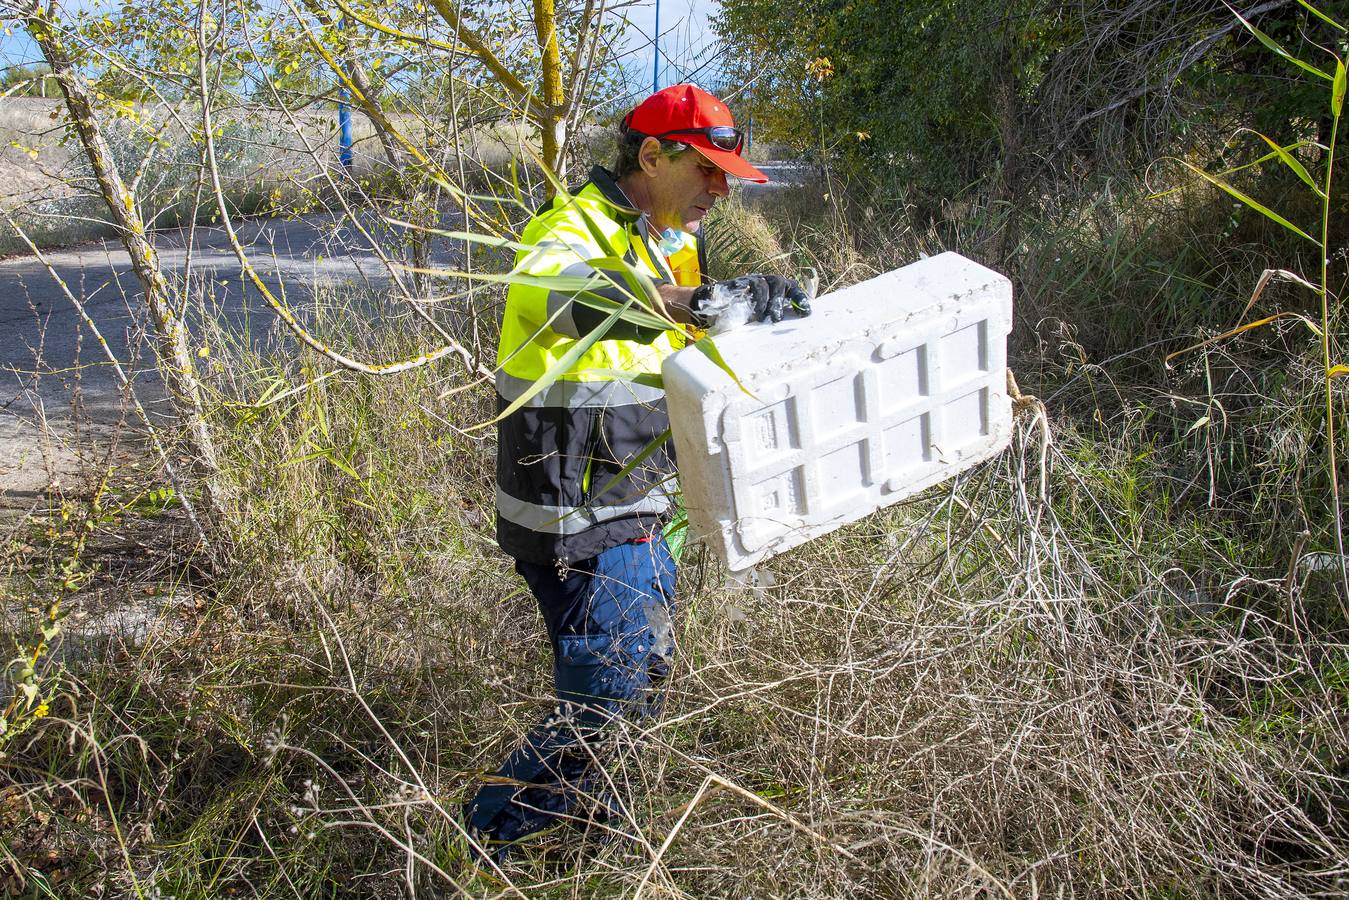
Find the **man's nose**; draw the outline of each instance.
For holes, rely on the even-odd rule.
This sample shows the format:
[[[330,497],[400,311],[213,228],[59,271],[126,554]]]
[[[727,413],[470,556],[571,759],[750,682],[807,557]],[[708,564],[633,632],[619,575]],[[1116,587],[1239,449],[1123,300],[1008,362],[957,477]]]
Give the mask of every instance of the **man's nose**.
[[[729,195],[729,188],[727,176],[724,171],[718,169],[712,177],[708,192],[720,198]]]

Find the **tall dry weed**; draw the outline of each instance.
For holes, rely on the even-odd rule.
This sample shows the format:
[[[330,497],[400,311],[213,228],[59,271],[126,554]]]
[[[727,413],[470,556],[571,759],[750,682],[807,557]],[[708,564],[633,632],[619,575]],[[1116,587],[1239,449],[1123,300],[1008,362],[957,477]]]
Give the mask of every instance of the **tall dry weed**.
[[[1347,722],[1344,633],[1317,558],[1273,539],[1293,522],[1295,492],[1282,483],[1316,430],[1293,386],[1237,409],[1238,380],[1211,396],[1235,417],[1221,432],[1177,399],[1224,361],[1193,362],[1178,385],[1139,385],[1084,349],[1034,359],[1048,417],[1022,416],[1010,451],[973,472],[763,565],[751,582],[736,582],[698,550],[687,556],[679,587],[679,661],[661,719],[618,730],[606,776],[627,800],[626,814],[586,833],[564,828],[497,869],[470,866],[455,811],[479,778],[551,705],[547,642],[532,599],[492,542],[492,438],[472,428],[494,414],[490,386],[457,391],[432,368],[374,381],[217,335],[209,369],[224,471],[238,486],[231,568],[208,578],[184,560],[125,587],[166,593],[149,626],[68,659],[50,712],[0,767],[0,803],[24,885],[60,883],[67,892],[292,895],[543,896],[1337,896],[1349,879],[1343,756]],[[784,234],[812,233],[853,280],[888,261],[866,256],[828,221],[727,205],[722,231],[741,225],[744,257],[723,256],[725,266],[787,265]],[[394,356],[424,337],[401,319],[364,331],[336,305],[325,327],[374,356]],[[943,250],[922,244],[954,233],[908,229],[898,220],[896,253]],[[1232,493],[1239,446],[1255,449],[1252,494]],[[40,853],[56,850],[62,876]],[[967,237],[996,230],[968,222]],[[15,566],[5,584],[26,585]]]

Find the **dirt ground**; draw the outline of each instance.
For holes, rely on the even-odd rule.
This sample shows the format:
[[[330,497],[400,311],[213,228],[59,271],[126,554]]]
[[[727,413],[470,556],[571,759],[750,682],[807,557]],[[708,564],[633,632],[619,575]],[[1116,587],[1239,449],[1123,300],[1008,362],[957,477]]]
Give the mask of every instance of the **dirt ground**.
[[[55,100],[26,97],[12,97],[0,100],[0,183],[5,186],[2,201],[8,209],[38,200],[68,196],[75,192],[61,177],[70,160],[69,148],[61,145],[60,108]]]

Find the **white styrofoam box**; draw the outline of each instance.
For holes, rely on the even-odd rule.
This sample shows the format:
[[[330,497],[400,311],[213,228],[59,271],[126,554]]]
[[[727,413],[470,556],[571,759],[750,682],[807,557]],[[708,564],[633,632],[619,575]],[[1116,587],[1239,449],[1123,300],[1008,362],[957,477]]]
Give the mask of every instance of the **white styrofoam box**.
[[[665,360],[663,377],[692,537],[706,540],[731,570],[741,570],[944,480],[1002,451],[1011,436],[1011,404],[1006,392],[1006,337],[1011,327],[1012,293],[1008,279],[954,253],[944,253],[815,300],[813,316],[745,326],[714,338],[716,347],[749,394],[697,347],[690,346]]]

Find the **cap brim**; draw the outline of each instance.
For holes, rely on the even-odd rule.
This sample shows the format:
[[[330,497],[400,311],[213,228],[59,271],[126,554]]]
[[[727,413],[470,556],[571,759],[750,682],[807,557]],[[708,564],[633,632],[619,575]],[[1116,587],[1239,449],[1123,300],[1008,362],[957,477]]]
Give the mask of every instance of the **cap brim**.
[[[704,146],[698,142],[689,144],[710,161],[714,163],[727,174],[738,178],[759,183],[768,183],[769,179],[766,175],[735,152]]]

